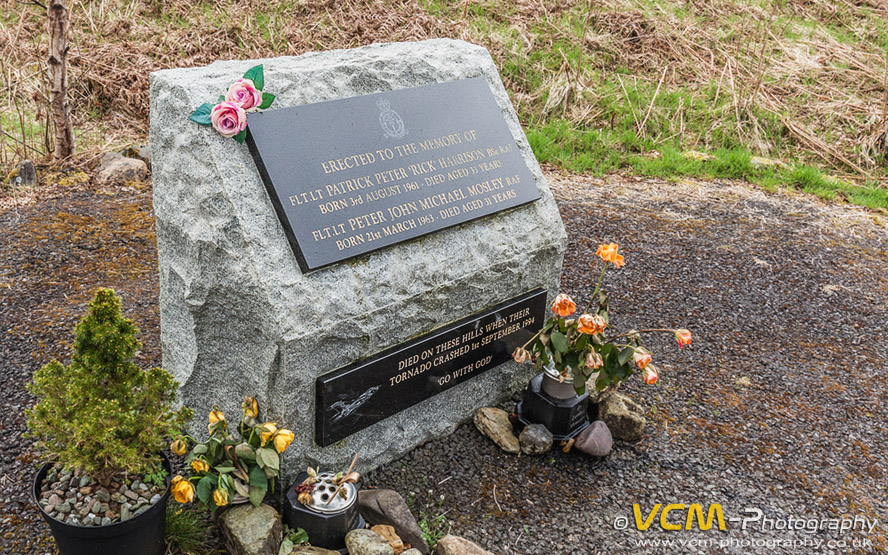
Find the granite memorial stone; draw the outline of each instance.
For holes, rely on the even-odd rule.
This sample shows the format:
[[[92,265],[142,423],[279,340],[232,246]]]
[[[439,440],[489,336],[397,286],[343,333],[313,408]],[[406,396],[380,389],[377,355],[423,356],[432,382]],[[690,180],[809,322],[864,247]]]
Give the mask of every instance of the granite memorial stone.
[[[160,308],[163,363],[182,384],[182,399],[202,415],[215,404],[234,416],[244,395],[259,397],[265,419],[286,423],[297,434],[282,466],[302,469],[308,464],[345,468],[355,452],[360,452],[362,472],[394,459],[424,441],[449,433],[478,407],[496,403],[524,385],[533,369],[507,360],[431,396],[402,401],[403,409],[361,429],[343,430],[343,438],[323,448],[315,439],[316,416],[334,408],[316,403],[324,384],[348,369],[463,322],[484,320],[499,306],[542,289],[551,296],[557,291],[566,236],[555,203],[535,160],[489,54],[483,48],[454,40],[432,40],[416,43],[398,43],[264,60],[217,62],[205,67],[159,71],[151,75],[151,147],[160,276]],[[301,266],[286,227],[296,236],[318,230],[280,217],[249,148],[187,120],[193,109],[216,96],[256,63],[264,64],[265,90],[278,95],[273,108],[247,121],[273,120],[275,111],[373,94],[376,121],[397,135],[399,123],[374,102],[387,99],[410,135],[392,138],[395,146],[432,139],[408,109],[394,105],[392,92],[430,85],[469,81],[485,86],[509,136],[495,157],[504,167],[489,169],[497,179],[519,174],[520,186],[508,210],[491,212],[359,254],[340,257],[328,243],[318,263]],[[328,151],[328,129],[341,136],[341,120],[309,131],[276,131],[274,136],[300,150],[334,162],[348,153]],[[445,174],[444,187],[466,191],[485,180]],[[387,380],[377,394],[392,399],[415,395],[416,384],[396,390]],[[510,345],[503,343],[475,355],[504,354]],[[383,186],[374,179],[363,193],[380,195]],[[292,179],[310,179],[312,169],[298,170]],[[254,154],[266,156],[260,141],[253,144]],[[472,130],[455,124],[454,134]],[[464,124],[457,112],[450,119]]]

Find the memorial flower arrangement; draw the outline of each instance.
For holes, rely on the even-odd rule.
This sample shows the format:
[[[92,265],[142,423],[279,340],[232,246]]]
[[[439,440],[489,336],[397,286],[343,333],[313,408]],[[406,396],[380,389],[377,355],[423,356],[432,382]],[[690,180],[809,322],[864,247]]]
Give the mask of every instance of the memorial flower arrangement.
[[[209,438],[203,442],[198,442],[189,436],[180,436],[170,444],[170,450],[179,455],[187,455],[186,462],[190,468],[189,477],[177,476],[172,479],[172,493],[175,500],[181,503],[192,502],[196,497],[200,506],[214,511],[220,507],[249,500],[255,507],[260,505],[267,491],[274,490],[274,484],[280,470],[280,456],[289,446],[294,438],[293,432],[274,423],[260,421],[258,400],[248,396],[242,404],[242,416],[237,427],[238,439],[231,433],[225,414],[216,408],[209,413],[208,420]],[[196,443],[189,453],[189,442]]]
[[[216,104],[204,103],[193,112],[189,119],[201,125],[213,127],[217,132],[226,137],[231,137],[239,143],[243,143],[246,136],[247,119],[246,112],[269,108],[275,99],[275,95],[268,93],[262,92],[264,85],[264,74],[262,64],[248,70],[243,76],[230,86],[225,94],[219,96]]]
[[[631,376],[637,370],[642,372],[643,382],[654,385],[659,379],[659,371],[653,363],[651,352],[641,344],[641,333],[664,332],[673,334],[680,348],[690,344],[692,339],[690,331],[686,329],[666,329],[660,328],[633,330],[607,338],[605,332],[609,325],[608,310],[608,296],[600,289],[609,264],[620,269],[625,263],[616,243],[600,245],[596,253],[603,261],[602,271],[588,306],[576,318],[577,305],[567,294],[559,294],[555,299],[551,310],[556,314],[529,340],[513,352],[513,359],[519,363],[531,361],[540,372],[545,366],[553,365],[561,381],[571,377],[577,394],[584,394],[587,380],[594,374],[598,373],[595,383],[596,390],[600,391],[610,386],[614,387]],[[594,312],[590,312],[593,303],[597,298],[597,305]]]

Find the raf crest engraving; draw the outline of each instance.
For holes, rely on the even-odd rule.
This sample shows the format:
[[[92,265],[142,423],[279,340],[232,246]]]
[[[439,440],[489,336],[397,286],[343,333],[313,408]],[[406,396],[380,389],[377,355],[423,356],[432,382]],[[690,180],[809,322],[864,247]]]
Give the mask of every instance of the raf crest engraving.
[[[391,109],[389,101],[383,99],[379,99],[376,104],[381,111],[379,118],[380,125],[384,133],[387,138],[399,139],[404,137],[409,133],[400,115],[395,111]]]

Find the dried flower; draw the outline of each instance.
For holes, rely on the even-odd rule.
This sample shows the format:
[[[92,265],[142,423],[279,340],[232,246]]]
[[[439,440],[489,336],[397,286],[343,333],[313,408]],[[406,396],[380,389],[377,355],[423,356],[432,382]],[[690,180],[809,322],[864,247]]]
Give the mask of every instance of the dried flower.
[[[635,363],[639,369],[644,370],[652,360],[651,354],[646,352],[640,351],[635,351],[633,357]]]
[[[645,383],[651,385],[655,384],[658,380],[658,373],[654,365],[649,365],[644,369],[642,377]]]
[[[594,370],[599,368],[603,366],[603,362],[602,358],[598,352],[592,350],[586,358],[585,363],[586,367]]]
[[[615,243],[611,243],[606,245],[603,244],[599,246],[595,254],[599,256],[606,262],[613,263],[617,268],[621,267],[625,264],[623,256],[618,254],[619,246]]]
[[[242,404],[242,408],[244,412],[245,418],[257,418],[259,413],[258,402],[256,398],[248,396]]]
[[[225,416],[223,412],[222,412],[217,409],[213,409],[210,413],[208,419],[210,424],[215,424],[221,421],[225,421]]]
[[[281,429],[275,434],[273,439],[275,448],[278,453],[283,453],[291,443],[294,439],[294,435],[292,431],[284,429]]]
[[[313,499],[310,493],[306,492],[298,494],[297,500],[305,506],[309,506],[313,504]]]
[[[513,353],[513,358],[515,362],[521,364],[525,362],[531,354],[527,350],[519,346]]]
[[[594,335],[603,332],[607,325],[606,321],[602,316],[598,315],[583,314],[578,320],[578,331],[585,334]]]
[[[261,442],[262,446],[266,445],[271,439],[277,431],[276,423],[271,422],[267,422],[262,424],[259,430]]]
[[[576,311],[576,306],[573,300],[567,294],[559,294],[555,299],[551,310],[561,317],[568,317]]]
[[[213,494],[213,500],[215,504],[219,507],[226,506],[229,502],[229,496],[227,491],[220,489],[216,489]]]
[[[207,473],[209,470],[209,464],[205,461],[201,459],[194,459],[190,464],[191,467],[196,473],[201,474]]]
[[[692,339],[691,332],[686,329],[676,329],[675,332],[675,336],[680,348],[691,343]]]
[[[182,476],[175,476],[172,480],[171,487],[171,491],[175,500],[180,503],[187,503],[193,501],[194,497],[194,486],[188,481],[183,479]]]
[[[185,439],[180,437],[173,441],[170,445],[170,451],[177,455],[181,456],[186,454],[188,449],[187,442]]]

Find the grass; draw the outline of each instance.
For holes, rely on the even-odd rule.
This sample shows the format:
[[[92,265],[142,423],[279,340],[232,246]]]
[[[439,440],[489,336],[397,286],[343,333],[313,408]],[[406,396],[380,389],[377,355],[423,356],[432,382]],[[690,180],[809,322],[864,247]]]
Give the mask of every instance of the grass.
[[[71,4],[72,65],[69,76],[79,148],[88,150],[146,141],[148,71],[156,69],[207,64],[215,60],[257,58],[383,42],[444,37],[459,38],[485,46],[491,52],[538,158],[570,170],[598,173],[619,170],[673,178],[682,176],[725,177],[736,175],[772,189],[788,187],[873,208],[888,209],[880,189],[888,187],[888,6],[825,1],[785,2],[717,0],[693,3],[676,0],[566,0],[558,3],[487,0],[360,0],[332,5],[275,0],[230,2],[191,0],[170,4],[155,0],[110,0]],[[0,105],[6,104],[0,124],[13,138],[0,135],[0,166],[7,170],[21,158],[45,152],[45,110],[39,100],[46,95],[43,54],[46,37],[42,9],[10,0],[0,0]],[[791,168],[765,169],[749,166],[754,155],[782,161]],[[690,150],[713,154],[714,160],[682,160],[677,154]]]
[[[419,510],[417,522],[423,537],[430,548],[434,549],[440,539],[449,533],[451,526],[443,511],[444,495],[439,498],[438,506],[427,504],[423,509]],[[408,495],[407,504],[412,512],[414,509],[414,495],[412,492]]]
[[[221,551],[213,547],[209,533],[212,527],[208,526],[203,517],[196,509],[183,506],[177,503],[170,503],[167,508],[167,514],[165,534],[167,545],[166,555],[216,555]]]

